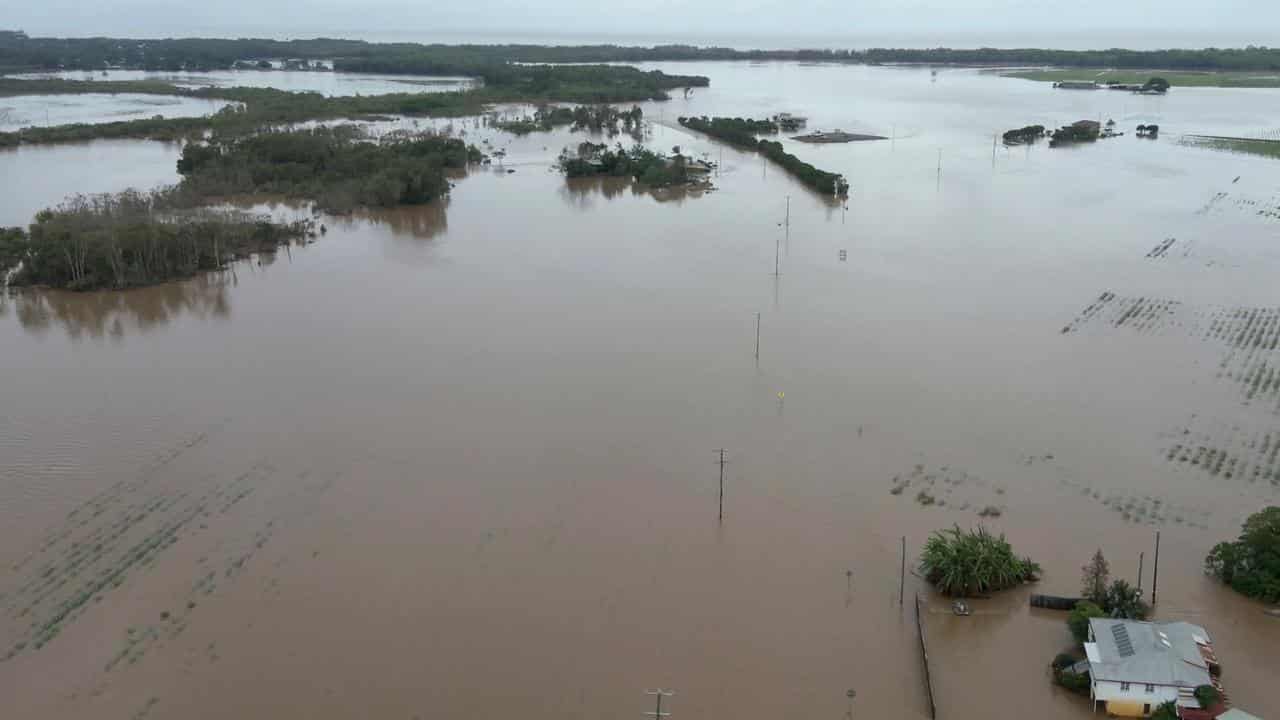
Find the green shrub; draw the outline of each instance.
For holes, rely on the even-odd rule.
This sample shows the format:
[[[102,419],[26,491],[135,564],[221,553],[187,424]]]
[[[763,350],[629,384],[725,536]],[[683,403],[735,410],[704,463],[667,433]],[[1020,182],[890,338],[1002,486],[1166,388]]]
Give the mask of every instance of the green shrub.
[[[921,557],[921,569],[926,578],[944,594],[963,597],[1002,590],[1038,579],[1041,568],[1028,558],[1018,558],[1003,535],[995,536],[980,526],[977,530],[963,531],[957,526],[953,529],[934,533],[925,544]]]
[[[1208,684],[1197,686],[1193,692],[1202,709],[1209,709],[1214,707],[1220,703],[1222,699],[1221,693],[1214,687]]]
[[[1061,671],[1074,665],[1076,661],[1074,657],[1066,653],[1060,653],[1053,659],[1052,666],[1055,671]]]
[[[1179,718],[1176,703],[1173,701],[1168,701],[1157,706],[1150,717],[1153,720],[1178,720]]]
[[[1088,673],[1076,673],[1069,670],[1063,670],[1057,674],[1057,681],[1061,686],[1070,691],[1082,694],[1088,694],[1091,686],[1091,680]]]
[[[1086,600],[1077,603],[1070,613],[1066,622],[1074,639],[1078,642],[1083,643],[1087,641],[1089,630],[1089,619],[1107,617],[1107,613],[1100,607],[1094,603]]]

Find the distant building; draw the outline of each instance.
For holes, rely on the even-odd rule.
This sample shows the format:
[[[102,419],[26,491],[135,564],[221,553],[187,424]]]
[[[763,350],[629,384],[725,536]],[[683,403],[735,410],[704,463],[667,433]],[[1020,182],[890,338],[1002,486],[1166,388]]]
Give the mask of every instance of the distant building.
[[[1095,703],[1101,703],[1108,714],[1125,717],[1147,717],[1161,704],[1172,701],[1182,709],[1200,709],[1193,692],[1196,687],[1203,685],[1217,685],[1218,662],[1206,631],[1199,626],[1184,622],[1157,623],[1105,618],[1090,619],[1089,638],[1085,645],[1091,679],[1091,696]]]

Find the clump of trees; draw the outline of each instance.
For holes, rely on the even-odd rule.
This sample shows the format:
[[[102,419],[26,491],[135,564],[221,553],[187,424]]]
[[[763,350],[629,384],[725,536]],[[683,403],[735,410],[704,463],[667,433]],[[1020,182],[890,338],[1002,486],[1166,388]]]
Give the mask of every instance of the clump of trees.
[[[1051,147],[1063,144],[1097,141],[1101,134],[1101,124],[1096,121],[1082,120],[1053,131],[1050,144]]]
[[[1145,82],[1140,90],[1143,92],[1166,93],[1170,87],[1170,83],[1167,79],[1160,77],[1152,77]]]
[[[1023,583],[1037,581],[1042,571],[1040,566],[1029,558],[1017,556],[1003,535],[995,536],[982,527],[966,531],[957,526],[951,529],[934,533],[925,544],[921,555],[920,568],[927,580],[944,594],[963,597],[985,594],[1014,587]]]
[[[1096,609],[1102,613],[1091,617],[1106,617],[1144,620],[1150,614],[1150,608],[1141,598],[1141,591],[1123,579],[1110,579],[1109,566],[1100,548],[1082,569],[1081,593],[1086,602],[1077,603],[1077,611],[1084,605],[1081,614],[1090,613]],[[1078,635],[1076,627],[1072,625],[1073,617],[1079,621],[1074,610],[1068,621],[1073,633],[1082,642],[1083,635]],[[1084,635],[1087,635],[1087,617],[1083,622]]]
[[[481,161],[482,153],[458,139],[427,133],[392,133],[374,141],[355,125],[298,130],[270,131],[244,136],[222,137],[216,135],[207,141],[187,143],[176,166],[183,179],[179,190],[199,198],[251,194],[276,194],[315,200],[322,209],[344,213],[358,206],[386,207],[427,203],[448,193],[450,187],[444,170],[465,168],[468,163]]]
[[[27,232],[10,228],[0,234],[0,273],[16,270],[10,278],[11,285],[43,285],[79,290],[142,286],[190,276],[200,271],[219,269],[230,259],[272,249],[309,233],[307,223],[278,223],[264,217],[231,210],[185,209],[174,189],[143,193],[135,191],[75,197],[54,208],[39,212]]]
[[[1045,128],[1041,125],[1032,125],[1021,128],[1008,131],[1003,134],[1003,140],[1005,144],[1024,144],[1032,142],[1042,137],[1045,133]]]
[[[849,184],[840,174],[823,171],[787,152],[780,142],[759,139],[754,136],[768,131],[759,128],[770,127],[777,133],[776,124],[768,120],[746,120],[739,118],[709,118],[704,117],[679,117],[678,122],[683,126],[723,140],[737,146],[759,152],[781,167],[802,183],[823,194],[843,196],[847,195]]]
[[[532,116],[497,123],[497,128],[520,135],[541,131],[549,131],[557,127],[569,125],[574,130],[583,130],[615,136],[622,132],[630,134],[638,139],[643,126],[643,111],[637,105],[628,110],[622,110],[609,105],[566,107],[543,105],[537,108]]]
[[[1270,603],[1280,602],[1280,506],[1272,506],[1253,514],[1246,520],[1237,541],[1217,543],[1205,559],[1205,567],[1207,572],[1242,594]]]
[[[620,143],[612,148],[605,144],[585,142],[579,145],[575,154],[567,150],[561,154],[559,164],[566,177],[608,176],[629,177],[649,187],[666,187],[694,182],[697,178],[689,172],[686,158],[677,152],[670,158],[637,144],[626,150]]]

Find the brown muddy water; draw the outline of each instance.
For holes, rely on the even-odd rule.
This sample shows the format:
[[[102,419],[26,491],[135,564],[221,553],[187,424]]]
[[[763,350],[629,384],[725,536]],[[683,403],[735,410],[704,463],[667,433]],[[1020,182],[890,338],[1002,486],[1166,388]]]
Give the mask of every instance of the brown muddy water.
[[[714,87],[645,111],[660,123],[649,143],[724,160],[714,193],[655,196],[620,183],[564,182],[550,159],[582,136],[564,132],[515,139],[460,122],[456,130],[509,151],[501,168],[474,171],[438,206],[329,219],[322,239],[187,282],[119,294],[11,293],[0,307],[0,647],[0,688],[9,718],[628,717],[652,708],[644,689],[673,688],[672,717],[848,717],[876,717],[927,716],[912,594],[922,593],[940,718],[1088,717],[1088,703],[1051,688],[1046,663],[1070,642],[1062,614],[1028,610],[1025,589],[976,603],[973,617],[957,619],[912,576],[899,606],[900,537],[913,557],[933,529],[985,522],[1046,567],[1038,592],[1074,594],[1087,557],[1101,547],[1116,574],[1136,581],[1140,551],[1150,589],[1154,532],[1162,531],[1157,617],[1202,623],[1214,638],[1232,700],[1259,716],[1279,715],[1280,621],[1201,575],[1203,554],[1279,494],[1277,387],[1254,372],[1276,362],[1279,164],[1177,145],[1176,133],[1264,126],[1280,107],[1278,92],[1177,89],[1166,98],[1056,93],[1049,86],[974,73],[778,65],[674,65],[712,76]],[[820,127],[894,135],[894,141],[819,147],[790,143],[793,153],[853,180],[847,211],[749,156],[670,127],[678,114],[759,114],[806,111]],[[142,142],[0,153],[3,177],[36,176],[56,203],[60,176],[70,190],[172,181],[174,149]],[[1158,121],[1167,136],[1152,143],[1129,136],[1069,150],[991,148],[992,132],[1036,122],[1051,126],[1103,113],[1123,126]],[[717,448],[727,448],[725,521],[717,524]],[[2,201],[6,223],[38,206],[35,192]],[[756,312],[762,317],[760,359],[753,358]]]

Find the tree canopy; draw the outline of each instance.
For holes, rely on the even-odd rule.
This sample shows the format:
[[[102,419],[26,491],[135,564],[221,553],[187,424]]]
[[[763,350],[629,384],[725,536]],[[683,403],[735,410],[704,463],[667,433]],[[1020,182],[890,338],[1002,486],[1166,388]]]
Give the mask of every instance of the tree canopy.
[[[1236,541],[1218,543],[1206,558],[1205,565],[1208,572],[1241,593],[1268,602],[1280,602],[1280,506],[1270,506],[1252,515],[1243,524],[1241,533]]]

